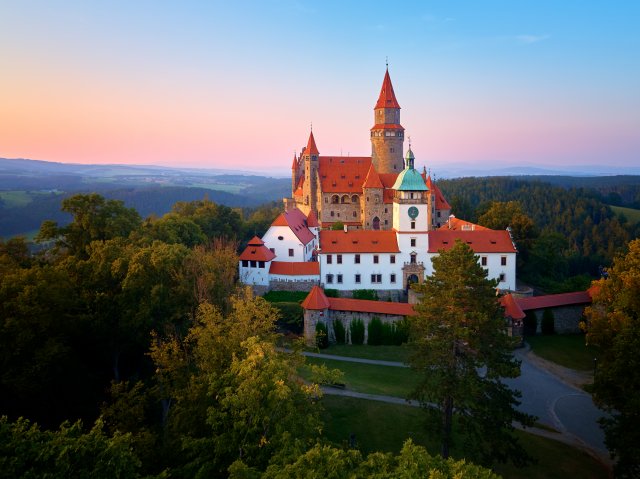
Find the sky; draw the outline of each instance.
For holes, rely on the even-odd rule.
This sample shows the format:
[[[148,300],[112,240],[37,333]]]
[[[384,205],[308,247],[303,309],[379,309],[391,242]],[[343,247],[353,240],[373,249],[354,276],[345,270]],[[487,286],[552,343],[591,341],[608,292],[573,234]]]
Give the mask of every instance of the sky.
[[[0,157],[97,164],[114,163],[209,168],[228,168],[287,174],[294,154],[306,144],[311,126],[321,155],[371,155],[369,131],[387,63],[401,111],[401,122],[411,140],[417,164],[445,172],[448,165],[463,164],[491,168],[509,165],[536,165],[579,169],[583,165],[640,166],[640,2],[634,1],[387,1],[169,1],[155,0],[67,1],[0,0]]]

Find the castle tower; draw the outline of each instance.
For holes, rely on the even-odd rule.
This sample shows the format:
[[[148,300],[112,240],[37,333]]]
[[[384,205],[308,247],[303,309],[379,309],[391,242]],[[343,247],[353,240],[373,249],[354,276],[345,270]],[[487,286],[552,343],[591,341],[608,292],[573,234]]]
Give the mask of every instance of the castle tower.
[[[374,108],[374,125],[371,129],[372,161],[378,173],[398,173],[403,170],[403,151],[404,129],[400,124],[400,106],[396,98],[387,68],[378,100]]]
[[[298,180],[298,161],[295,153],[294,153],[292,165],[291,170],[292,168],[292,187],[291,189],[292,193],[292,197],[293,197],[297,186]]]
[[[303,204],[300,209],[307,215],[311,209],[317,213],[318,168],[319,158],[319,152],[314,139],[313,131],[311,131],[306,148],[302,151],[302,160],[304,164],[304,175],[305,175],[303,187]]]

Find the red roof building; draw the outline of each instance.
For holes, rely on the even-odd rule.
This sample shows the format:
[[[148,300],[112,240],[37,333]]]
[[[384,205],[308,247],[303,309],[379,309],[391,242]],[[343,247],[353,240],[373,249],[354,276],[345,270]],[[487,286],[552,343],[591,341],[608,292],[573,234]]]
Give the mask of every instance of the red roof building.
[[[275,254],[267,248],[262,240],[258,237],[254,236],[249,242],[247,246],[238,259],[248,261],[246,260],[261,261],[268,262],[275,258]]]
[[[349,232],[339,231],[320,231],[320,237],[321,253],[395,253],[399,252],[398,243],[395,231],[388,231],[354,230]]]
[[[505,230],[458,231],[456,230],[440,229],[438,230],[429,232],[429,253],[436,253],[442,250],[448,250],[454,246],[457,239],[467,244],[477,253],[516,253],[516,249],[509,233]]]

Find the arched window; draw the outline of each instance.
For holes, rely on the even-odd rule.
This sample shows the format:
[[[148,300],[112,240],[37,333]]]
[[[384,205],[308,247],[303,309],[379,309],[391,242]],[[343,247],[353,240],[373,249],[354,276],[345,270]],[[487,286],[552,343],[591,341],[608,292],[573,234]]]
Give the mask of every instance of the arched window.
[[[374,217],[372,222],[374,231],[375,230],[379,230],[380,228],[380,220],[377,216],[375,217]]]
[[[341,203],[348,203],[349,201],[349,196],[347,195],[343,195],[341,199]]]
[[[358,203],[359,199],[358,195],[352,195],[351,200],[352,203]]]
[[[377,193],[374,198],[375,203],[379,203],[380,201],[380,197]]]
[[[331,202],[334,204],[338,204],[339,202],[339,196],[337,195],[333,195],[331,199]]]

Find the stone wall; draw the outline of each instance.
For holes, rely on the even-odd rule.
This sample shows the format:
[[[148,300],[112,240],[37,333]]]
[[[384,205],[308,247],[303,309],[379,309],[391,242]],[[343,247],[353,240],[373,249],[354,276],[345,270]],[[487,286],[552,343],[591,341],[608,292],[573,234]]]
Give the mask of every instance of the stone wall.
[[[580,333],[581,331],[579,324],[583,316],[584,305],[572,305],[570,306],[563,306],[551,308],[554,316],[554,328],[556,333],[561,334],[573,334]],[[537,318],[537,334],[541,334],[541,324],[544,311],[543,309],[533,311]]]
[[[297,291],[310,291],[315,285],[319,285],[319,280],[294,281],[270,280],[268,290]]]

